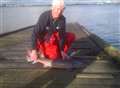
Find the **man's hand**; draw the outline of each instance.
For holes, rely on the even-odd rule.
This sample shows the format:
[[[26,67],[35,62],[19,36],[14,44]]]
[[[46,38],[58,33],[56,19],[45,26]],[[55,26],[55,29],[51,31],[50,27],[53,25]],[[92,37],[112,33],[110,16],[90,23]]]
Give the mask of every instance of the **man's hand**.
[[[62,58],[63,60],[71,58],[63,51],[61,51]]]
[[[36,61],[38,58],[37,51],[35,50],[31,50],[31,52],[30,56],[33,61]]]

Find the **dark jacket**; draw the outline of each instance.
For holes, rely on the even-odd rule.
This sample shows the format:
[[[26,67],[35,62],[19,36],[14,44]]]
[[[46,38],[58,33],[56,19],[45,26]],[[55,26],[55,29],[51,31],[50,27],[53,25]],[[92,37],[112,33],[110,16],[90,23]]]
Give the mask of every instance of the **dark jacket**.
[[[51,36],[54,31],[58,31],[59,33],[60,38],[59,45],[61,50],[63,50],[65,41],[65,37],[66,35],[65,34],[66,30],[65,25],[66,27],[66,21],[64,16],[62,14],[57,21],[54,21],[51,14],[51,10],[50,10],[48,11],[47,11],[41,14],[37,23],[34,28],[33,32],[32,33],[32,49],[36,49],[36,43],[38,38],[41,42],[44,41],[49,41],[50,36]]]

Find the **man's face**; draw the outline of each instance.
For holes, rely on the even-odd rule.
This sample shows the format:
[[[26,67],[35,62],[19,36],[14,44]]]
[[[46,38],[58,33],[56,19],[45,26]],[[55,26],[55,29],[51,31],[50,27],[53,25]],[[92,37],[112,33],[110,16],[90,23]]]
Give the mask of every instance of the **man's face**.
[[[58,19],[61,15],[63,12],[64,8],[60,6],[54,6],[52,9],[52,15],[53,19]]]

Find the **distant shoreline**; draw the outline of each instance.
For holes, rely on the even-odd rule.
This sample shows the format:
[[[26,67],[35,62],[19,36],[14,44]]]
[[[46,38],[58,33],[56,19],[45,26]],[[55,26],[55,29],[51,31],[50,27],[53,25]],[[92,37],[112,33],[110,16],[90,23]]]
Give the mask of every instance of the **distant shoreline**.
[[[33,5],[22,5],[10,4],[3,4],[1,5],[0,6],[1,7],[28,7],[37,6],[35,7],[40,6],[52,6],[49,4],[45,4]],[[70,6],[83,5],[120,5],[120,3],[94,3],[82,4],[84,3],[80,4],[79,3],[77,4],[68,4],[65,6]]]

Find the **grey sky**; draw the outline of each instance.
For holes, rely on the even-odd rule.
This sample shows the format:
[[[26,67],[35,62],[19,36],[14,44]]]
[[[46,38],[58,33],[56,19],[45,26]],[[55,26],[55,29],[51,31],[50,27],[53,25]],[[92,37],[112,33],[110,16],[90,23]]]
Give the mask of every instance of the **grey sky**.
[[[120,0],[64,0],[67,2],[103,2],[107,1],[120,2]],[[3,2],[15,2],[13,1],[22,2],[50,2],[52,0],[0,0]]]
[[[117,3],[115,2],[120,3],[120,0],[65,0],[66,3],[103,3],[101,2],[111,3],[111,2],[115,3]],[[52,0],[0,0],[2,3],[38,3],[36,2],[43,3],[51,3]]]

